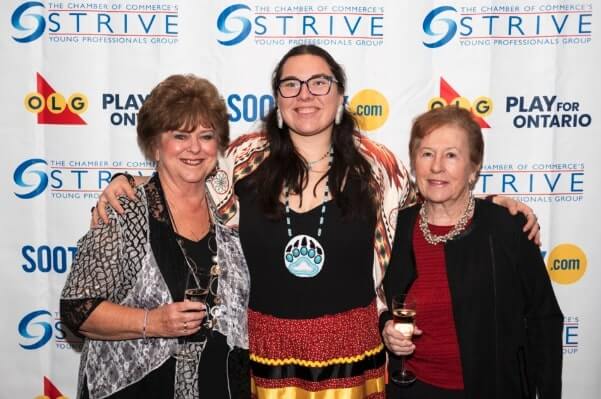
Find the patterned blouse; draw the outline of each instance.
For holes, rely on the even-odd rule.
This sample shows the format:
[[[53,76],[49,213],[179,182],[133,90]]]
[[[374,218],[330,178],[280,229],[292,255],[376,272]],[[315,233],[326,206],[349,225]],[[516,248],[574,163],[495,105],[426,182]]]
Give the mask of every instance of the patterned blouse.
[[[111,222],[91,229],[78,243],[78,253],[61,295],[61,318],[76,332],[98,304],[106,300],[121,305],[144,309],[150,309],[172,302],[170,291],[161,273],[150,244],[150,217],[164,223],[170,223],[157,174],[143,186],[137,187],[136,191],[139,201],[120,199],[125,212],[122,216],[111,210],[110,215]],[[185,352],[200,353],[203,343],[178,344],[178,338],[149,338],[109,341],[86,339],[82,350],[79,375],[78,398],[82,392],[82,385],[85,380],[91,398],[108,396],[138,381],[160,366],[171,357]],[[215,222],[215,231],[217,243],[217,256],[220,268],[218,295],[222,300],[214,328],[225,336],[229,347],[248,348],[248,341],[246,312],[250,285],[248,272],[236,231]],[[193,361],[176,361],[175,398],[198,398],[198,356],[192,356]]]

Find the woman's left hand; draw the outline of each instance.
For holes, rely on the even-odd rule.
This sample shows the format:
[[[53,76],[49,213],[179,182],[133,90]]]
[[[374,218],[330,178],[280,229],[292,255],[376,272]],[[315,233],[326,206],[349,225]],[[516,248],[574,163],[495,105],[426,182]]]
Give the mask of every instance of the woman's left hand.
[[[540,231],[540,227],[537,216],[531,208],[525,204],[512,198],[507,196],[495,195],[493,198],[493,202],[498,205],[505,207],[513,215],[520,213],[524,214],[527,220],[527,221],[523,228],[523,232],[528,232],[528,239],[533,240],[539,247],[541,244]]]
[[[412,337],[421,335],[422,331],[416,326],[414,328],[413,335],[410,337],[404,335],[395,328],[393,319],[386,322],[382,334],[383,342],[389,350],[398,356],[403,356],[410,355],[415,349],[415,345],[412,341]]]

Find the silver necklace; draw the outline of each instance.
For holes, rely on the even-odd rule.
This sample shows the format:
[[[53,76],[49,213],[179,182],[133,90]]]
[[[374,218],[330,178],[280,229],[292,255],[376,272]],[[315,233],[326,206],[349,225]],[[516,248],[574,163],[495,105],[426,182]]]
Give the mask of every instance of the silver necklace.
[[[304,162],[306,166],[309,170],[312,170],[313,165],[314,165],[326,158],[330,153],[331,149],[318,159],[313,161],[304,160]]]
[[[188,269],[188,275],[186,283],[186,288],[199,288],[207,290],[213,297],[213,304],[205,301],[206,309],[206,317],[203,323],[204,328],[212,329],[215,323],[215,319],[223,313],[224,309],[221,305],[221,299],[218,295],[216,286],[221,272],[218,261],[216,239],[214,227],[209,217],[209,229],[205,237],[207,238],[207,247],[211,256],[211,266],[208,271],[208,279],[200,279],[200,270],[197,264],[188,254],[184,246],[182,236],[180,235],[168,201],[165,197],[165,205],[172,227],[175,239]],[[194,281],[194,287],[188,286],[190,276]]]
[[[290,273],[298,277],[305,278],[314,277],[319,274],[322,269],[325,262],[325,251],[318,240],[321,236],[323,224],[325,219],[326,205],[329,197],[328,178],[326,174],[324,192],[317,232],[317,237],[313,237],[305,234],[298,234],[293,236],[291,222],[289,202],[289,194],[290,188],[286,185],[285,192],[285,214],[288,238],[290,238],[284,249],[284,262],[287,269]],[[325,154],[330,156],[328,165],[328,169],[331,167],[333,159],[333,147]]]
[[[421,206],[419,213],[420,217],[419,226],[427,242],[432,245],[436,245],[440,243],[445,243],[458,235],[465,230],[468,221],[474,210],[475,202],[473,194],[470,191],[469,196],[468,203],[464,212],[452,229],[446,235],[438,235],[431,233],[428,224],[427,214],[425,208],[425,201]]]

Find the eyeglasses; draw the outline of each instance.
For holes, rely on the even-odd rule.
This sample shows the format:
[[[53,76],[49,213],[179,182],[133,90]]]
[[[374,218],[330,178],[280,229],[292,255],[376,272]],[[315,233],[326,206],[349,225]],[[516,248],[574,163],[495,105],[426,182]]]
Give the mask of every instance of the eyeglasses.
[[[339,83],[334,77],[323,75],[318,75],[310,78],[304,81],[296,78],[287,78],[279,81],[277,88],[280,95],[284,98],[290,98],[298,96],[302,89],[302,85],[306,84],[309,93],[315,96],[323,96],[329,94],[332,83]]]

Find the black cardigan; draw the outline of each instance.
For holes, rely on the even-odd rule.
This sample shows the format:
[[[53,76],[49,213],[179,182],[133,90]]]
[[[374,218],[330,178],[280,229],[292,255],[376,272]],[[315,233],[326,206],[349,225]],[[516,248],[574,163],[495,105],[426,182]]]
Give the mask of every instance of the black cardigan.
[[[561,397],[562,349],[563,316],[556,300],[539,248],[522,231],[524,216],[512,216],[503,208],[486,201],[477,200],[473,219],[467,230],[445,244],[445,257],[455,325],[458,339],[466,399],[488,399],[527,398],[552,399]],[[383,283],[389,309],[393,295],[407,292],[416,277],[412,240],[413,231],[419,209],[417,205],[399,212],[391,259]],[[391,371],[399,368],[399,358],[389,353]],[[392,317],[386,312],[381,315],[380,326]]]

